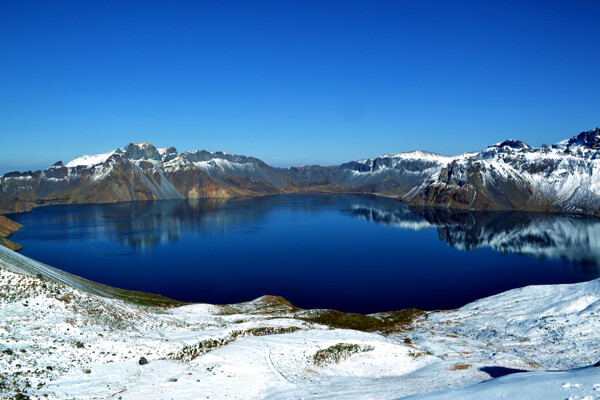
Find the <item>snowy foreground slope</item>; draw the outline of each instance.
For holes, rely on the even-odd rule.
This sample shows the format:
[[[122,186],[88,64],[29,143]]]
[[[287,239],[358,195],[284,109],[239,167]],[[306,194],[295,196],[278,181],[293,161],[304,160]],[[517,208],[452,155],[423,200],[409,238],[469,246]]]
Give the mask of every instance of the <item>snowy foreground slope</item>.
[[[390,313],[361,318],[318,310],[299,310],[278,297],[268,296],[247,303],[225,306],[198,304],[175,307],[160,307],[144,305],[157,302],[140,294],[134,302],[124,301],[122,292],[69,275],[4,248],[0,249],[0,398],[29,398],[218,399],[303,399],[307,398],[392,399],[413,395],[418,398],[600,399],[600,369],[592,366],[600,357],[600,279],[582,284],[526,287],[474,302],[458,310],[408,314],[413,317],[393,319]],[[492,379],[508,368],[531,371]],[[340,328],[345,323],[365,331]]]

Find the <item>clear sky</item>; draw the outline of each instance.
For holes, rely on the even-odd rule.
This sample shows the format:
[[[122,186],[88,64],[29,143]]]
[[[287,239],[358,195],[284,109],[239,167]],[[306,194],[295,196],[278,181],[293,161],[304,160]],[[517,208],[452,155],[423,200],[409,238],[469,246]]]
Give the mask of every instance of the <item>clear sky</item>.
[[[100,153],[138,141],[150,141],[158,147],[175,146],[180,151],[198,149],[219,150],[256,156],[274,165],[317,163],[331,164],[388,153],[421,149],[447,154],[478,150],[509,137],[523,140],[532,145],[550,144],[600,125],[600,1],[323,1],[131,1],[54,1],[0,0],[0,171],[46,167],[58,160],[68,161],[79,155]]]

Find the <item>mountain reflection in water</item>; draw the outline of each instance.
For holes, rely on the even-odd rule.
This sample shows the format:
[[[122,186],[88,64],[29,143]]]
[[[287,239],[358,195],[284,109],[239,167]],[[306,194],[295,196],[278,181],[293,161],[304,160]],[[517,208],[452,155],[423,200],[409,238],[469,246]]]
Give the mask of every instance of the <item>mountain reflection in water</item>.
[[[376,203],[368,205],[358,204],[350,206],[350,215],[369,221],[402,229],[437,229],[440,240],[458,249],[467,251],[487,247],[504,254],[510,253],[541,258],[559,258],[581,266],[600,266],[600,218],[543,213],[533,213],[518,211],[469,211],[422,207],[409,207],[402,202],[381,204]]]

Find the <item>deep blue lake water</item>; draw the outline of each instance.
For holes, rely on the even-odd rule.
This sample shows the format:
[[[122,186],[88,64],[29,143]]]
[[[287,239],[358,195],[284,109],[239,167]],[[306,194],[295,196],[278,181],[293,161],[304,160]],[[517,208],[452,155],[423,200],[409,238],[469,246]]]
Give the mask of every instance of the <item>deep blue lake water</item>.
[[[326,308],[365,313],[394,310],[412,307],[430,310],[455,308],[480,298],[525,285],[578,282],[600,277],[600,219],[513,212],[487,213],[458,212],[440,209],[410,208],[397,200],[364,195],[281,195],[227,200],[187,200],[39,207],[31,212],[9,216],[24,226],[10,239],[23,245],[23,254],[50,265],[95,281],[121,288],[157,293],[180,300],[221,304],[247,301],[266,294],[281,295],[301,308]]]

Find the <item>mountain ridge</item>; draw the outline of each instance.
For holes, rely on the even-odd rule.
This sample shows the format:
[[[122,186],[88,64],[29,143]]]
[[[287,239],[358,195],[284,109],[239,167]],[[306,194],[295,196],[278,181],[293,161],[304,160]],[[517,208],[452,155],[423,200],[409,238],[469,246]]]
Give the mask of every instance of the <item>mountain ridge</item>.
[[[329,166],[312,165],[284,168],[274,167],[255,157],[216,151],[196,150],[179,153],[174,147],[157,148],[150,143],[131,143],[122,148],[95,155],[84,155],[64,164],[60,161],[43,171],[9,172],[0,177],[0,214],[28,211],[35,207],[49,204],[88,203],[189,198],[222,198],[290,193],[330,193],[343,192],[376,194],[394,197],[413,205],[476,210],[525,210],[600,215],[600,129],[596,128],[550,146],[533,147],[519,140],[511,139],[489,146],[482,151],[446,156],[421,150],[390,154]]]

